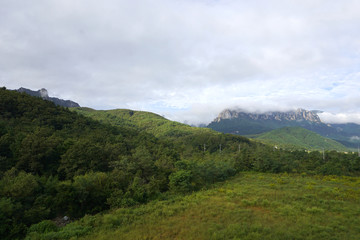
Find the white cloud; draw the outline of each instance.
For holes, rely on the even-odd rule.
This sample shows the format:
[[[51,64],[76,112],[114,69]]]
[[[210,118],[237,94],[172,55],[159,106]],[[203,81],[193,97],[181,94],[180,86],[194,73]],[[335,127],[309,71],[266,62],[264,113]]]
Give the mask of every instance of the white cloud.
[[[252,110],[277,110],[301,107],[309,109],[320,109],[335,113],[360,112],[360,98],[357,92],[360,86],[360,75],[358,69],[360,58],[360,33],[358,29],[360,22],[360,2],[353,0],[344,1],[326,0],[285,1],[277,0],[236,1],[190,0],[179,1],[171,0],[146,1],[114,0],[97,1],[93,0],[32,1],[20,0],[1,0],[0,5],[0,84],[10,88],[26,87],[34,89],[46,88],[57,96],[74,100],[85,106],[97,108],[133,108],[150,111],[156,111],[181,121],[208,122],[224,108],[235,106]]]
[[[318,114],[320,118],[323,122],[330,123],[355,123],[360,124],[360,113],[340,113],[336,114],[327,112],[323,112],[323,113]]]

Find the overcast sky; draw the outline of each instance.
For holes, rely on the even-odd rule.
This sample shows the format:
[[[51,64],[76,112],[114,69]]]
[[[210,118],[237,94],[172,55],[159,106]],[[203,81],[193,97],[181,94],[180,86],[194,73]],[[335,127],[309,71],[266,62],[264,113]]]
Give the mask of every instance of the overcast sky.
[[[360,0],[254,0],[250,1],[228,0],[65,0],[0,0],[0,84],[10,89],[24,87],[36,90],[44,87],[49,91],[49,95],[78,102],[80,105],[100,109],[128,108],[155,112],[177,121],[193,123],[210,122],[224,108],[239,107],[249,111],[286,110],[299,108],[323,110],[322,120],[329,122],[360,122]]]

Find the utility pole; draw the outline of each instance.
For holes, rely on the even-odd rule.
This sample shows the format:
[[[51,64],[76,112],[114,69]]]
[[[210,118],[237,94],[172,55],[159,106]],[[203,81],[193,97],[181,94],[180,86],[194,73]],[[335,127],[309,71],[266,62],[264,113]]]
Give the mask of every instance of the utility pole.
[[[221,143],[220,145],[220,154],[222,150],[221,147]]]
[[[204,154],[206,150],[206,144],[204,144],[203,151],[204,149]]]
[[[239,153],[241,151],[241,147],[239,143],[238,148]]]

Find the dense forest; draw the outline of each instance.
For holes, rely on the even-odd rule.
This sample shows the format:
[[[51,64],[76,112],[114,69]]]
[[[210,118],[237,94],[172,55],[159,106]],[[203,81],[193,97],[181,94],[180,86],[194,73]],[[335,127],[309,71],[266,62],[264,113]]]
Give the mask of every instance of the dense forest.
[[[207,129],[202,130],[162,119],[165,124],[151,124],[154,120],[147,116],[140,122],[149,124],[145,127],[139,125],[139,121],[132,121],[130,116],[138,114],[132,111],[125,112],[127,117],[122,125],[121,117],[106,113],[103,117],[95,119],[53,104],[54,103],[2,88],[0,95],[0,239],[21,239],[36,228],[46,231],[48,220],[58,217],[68,216],[73,219],[114,208],[134,206],[165,197],[167,193],[186,193],[202,189],[216,182],[225,180],[241,171],[278,172],[292,172],[312,174],[360,175],[360,159],[357,154],[346,154],[333,151],[324,153],[315,151],[308,153],[304,151],[287,151],[251,141],[244,137],[220,133]]]

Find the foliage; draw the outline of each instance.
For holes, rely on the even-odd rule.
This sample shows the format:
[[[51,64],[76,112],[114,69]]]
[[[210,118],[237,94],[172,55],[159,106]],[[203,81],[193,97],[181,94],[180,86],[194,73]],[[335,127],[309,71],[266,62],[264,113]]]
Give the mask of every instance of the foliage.
[[[346,147],[339,143],[331,139],[326,138],[306,129],[299,127],[284,127],[284,128],[273,130],[256,136],[255,139],[266,143],[270,143],[279,147],[283,147],[289,149],[320,150],[324,149],[329,150],[334,150],[346,152],[349,151]]]
[[[169,177],[170,182],[169,183],[170,189],[177,192],[188,192],[192,190],[193,188],[192,184],[192,180],[193,176],[192,177],[192,172],[188,170],[180,170],[171,174]]]
[[[107,213],[91,216],[87,216],[73,223],[86,229],[90,227],[93,229],[79,238],[88,240],[103,239],[171,239],[316,239],[360,239],[360,181],[359,177],[346,177],[298,174],[276,174],[243,172],[232,179],[222,183],[218,183],[211,189],[203,190],[184,196],[176,195],[170,196],[166,199],[151,202],[143,205],[113,210]],[[52,232],[53,236],[59,236],[57,232]]]
[[[0,239],[22,239],[28,232],[27,239],[63,239],[74,238],[88,234],[92,227],[87,224],[71,223],[55,230],[48,220],[67,215],[72,219],[117,208],[131,209],[149,202],[165,198],[170,194],[186,194],[206,188],[217,182],[226,180],[241,171],[253,171],[279,173],[288,172],[312,174],[358,175],[360,171],[360,158],[355,154],[347,154],[326,151],[323,156],[321,152],[288,151],[267,146],[240,136],[219,133],[208,129],[191,127],[187,125],[169,121],[155,114],[124,110],[102,111],[78,109],[78,111],[95,119],[90,118],[38,98],[0,88],[0,218],[1,222]],[[114,225],[131,220],[134,216],[130,214],[128,219],[118,217],[106,219]],[[167,217],[175,214],[176,210],[160,212]],[[322,212],[310,206],[307,212],[311,213]]]
[[[58,227],[55,224],[55,223],[49,220],[44,220],[36,224],[33,224],[28,230],[28,234],[34,232],[42,234],[50,232],[54,232],[58,231]]]

